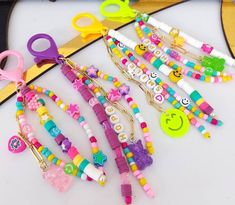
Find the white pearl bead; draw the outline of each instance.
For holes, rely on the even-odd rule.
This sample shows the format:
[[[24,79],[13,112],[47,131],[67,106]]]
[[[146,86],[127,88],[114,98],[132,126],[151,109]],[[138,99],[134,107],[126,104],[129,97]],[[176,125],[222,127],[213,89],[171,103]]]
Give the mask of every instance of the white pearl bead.
[[[115,114],[114,114],[110,116],[110,122],[113,124],[115,124],[119,122],[120,121],[119,117]]]
[[[124,128],[124,126],[120,123],[118,123],[114,125],[114,129],[116,133],[120,133],[123,132]]]
[[[106,114],[110,116],[111,115],[115,113],[115,110],[113,106],[107,106],[105,109]]]

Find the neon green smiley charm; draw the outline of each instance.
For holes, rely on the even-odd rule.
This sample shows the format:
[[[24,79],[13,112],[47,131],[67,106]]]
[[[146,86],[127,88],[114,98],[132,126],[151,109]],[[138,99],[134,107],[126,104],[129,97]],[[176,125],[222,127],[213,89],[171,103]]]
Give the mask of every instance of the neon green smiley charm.
[[[169,136],[173,138],[179,138],[183,136],[188,132],[190,125],[189,121],[186,115],[181,111],[177,109],[169,109],[167,110],[161,114],[160,120],[160,124],[163,131]]]

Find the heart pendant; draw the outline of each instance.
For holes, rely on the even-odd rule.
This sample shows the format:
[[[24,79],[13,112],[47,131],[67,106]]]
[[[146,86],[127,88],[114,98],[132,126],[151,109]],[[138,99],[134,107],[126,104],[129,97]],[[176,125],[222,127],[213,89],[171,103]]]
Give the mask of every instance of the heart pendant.
[[[17,153],[23,152],[26,148],[26,145],[24,141],[18,136],[13,136],[9,139],[8,144],[8,150],[11,152],[16,154]]]

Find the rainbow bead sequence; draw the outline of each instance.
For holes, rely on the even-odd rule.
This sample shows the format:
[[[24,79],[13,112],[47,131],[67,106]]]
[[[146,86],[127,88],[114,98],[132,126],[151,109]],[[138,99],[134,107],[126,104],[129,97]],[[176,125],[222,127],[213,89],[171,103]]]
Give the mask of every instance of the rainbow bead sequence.
[[[93,154],[93,158],[94,164],[98,167],[103,167],[104,163],[105,162],[107,161],[107,157],[104,157],[104,162],[100,163],[98,162],[100,161],[96,161],[96,156],[100,154],[102,154],[102,152],[99,148],[98,146],[97,139],[93,134],[93,133],[90,127],[87,122],[86,122],[84,117],[80,115],[76,120],[85,131],[89,139],[90,144],[91,146],[91,150]],[[65,104],[55,93],[48,89],[47,89],[37,86],[31,84],[30,86],[29,86],[31,90],[35,90],[37,92],[41,94],[44,94],[49,97],[55,102],[56,102],[56,105],[60,108],[66,113],[73,117],[69,111],[69,105],[68,105]],[[70,105],[71,106],[76,106],[74,105]],[[58,103],[59,102],[61,103]]]
[[[23,105],[24,100],[24,96],[20,93],[18,93],[17,96],[16,109],[17,107],[16,116],[19,122],[21,129],[23,133],[27,138],[32,145],[51,163],[63,169],[66,174],[68,174],[68,172],[66,172],[66,167],[72,163],[66,163],[55,155],[55,154],[51,152],[49,148],[42,145],[34,135],[33,130],[32,132],[32,127],[26,122],[26,118],[24,114],[24,103]],[[92,179],[82,172],[81,172],[75,167],[73,171],[70,175],[76,176],[82,179],[82,180],[86,180],[91,181]]]
[[[198,72],[193,72],[189,70],[183,68],[177,64],[173,61],[169,59],[164,63],[173,69],[181,71],[186,76],[194,78],[194,79],[203,81],[208,82],[216,83],[225,82],[229,81],[233,79],[233,75],[224,72],[224,73],[217,71],[213,71],[210,76],[201,74],[203,73],[207,74],[207,69],[200,65],[190,61],[181,56],[178,52],[165,46],[160,37],[156,35],[158,34],[153,34],[151,31],[140,18],[137,18],[136,21],[135,25],[135,29],[137,33],[138,36],[145,45],[148,46],[151,42],[159,48],[165,53],[175,60],[180,62],[184,64],[186,66]],[[146,39],[143,34],[143,32],[147,35],[149,39]]]
[[[133,154],[128,147],[128,143],[126,142],[121,142],[120,140],[122,148],[125,155],[128,163],[133,174],[138,180],[139,183],[145,192],[151,197],[154,195],[152,190],[146,179],[142,173],[138,168],[133,158]],[[89,88],[96,96],[101,104],[105,107],[109,106],[109,105],[106,99],[102,94],[99,88],[93,84],[91,80],[86,77],[82,75],[78,72],[74,70],[74,71],[78,78],[82,80],[84,84],[86,84]],[[118,85],[121,83],[115,83],[116,82],[118,81],[114,80],[114,84]],[[85,69],[84,66],[83,69]]]
[[[142,130],[144,136],[146,148],[149,154],[153,154],[154,153],[154,149],[152,141],[147,124],[146,120],[144,120],[144,119],[140,113],[140,110],[137,103],[134,101],[132,97],[127,94],[124,94],[123,96],[125,100],[126,100],[134,115],[137,120],[139,121],[141,130]],[[117,79],[119,78],[114,77],[102,72],[103,71],[99,70],[97,72],[97,77],[98,77],[106,81],[108,81],[112,83],[117,89],[121,87],[123,84]],[[87,67],[82,67],[80,68],[82,71],[86,71],[87,69]]]
[[[196,113],[199,118],[206,120],[211,123],[212,123],[212,119],[214,124],[216,124],[217,120],[203,113],[196,109],[195,111],[196,107],[191,105],[191,104],[185,109],[180,103],[176,102],[179,101],[179,96],[178,98],[176,93],[169,85],[167,89],[165,89],[165,88],[167,84],[163,82],[160,78],[157,78],[155,82],[160,84],[160,82],[164,83],[164,87],[163,87],[164,91],[168,93],[170,95],[165,95],[167,98],[168,102],[170,102],[175,108],[180,109],[185,112],[185,113],[188,117],[190,121],[193,126],[197,126],[198,130],[203,136],[207,138],[211,136],[210,135],[208,131],[206,131],[205,127],[200,124],[192,115]],[[124,57],[122,55],[114,43],[111,37],[107,36],[109,37],[106,38],[110,47],[116,56],[119,58],[123,65],[127,67],[128,63],[128,60]],[[122,51],[125,54],[129,57],[131,57],[131,61],[140,68],[142,69],[143,73],[145,73],[148,75],[152,74],[151,73],[143,63],[142,63],[136,58],[133,55],[129,50],[123,48]],[[223,123],[220,121],[218,121],[217,125],[221,125]],[[191,111],[191,110],[195,112],[193,114]],[[117,40],[116,43],[117,45]]]

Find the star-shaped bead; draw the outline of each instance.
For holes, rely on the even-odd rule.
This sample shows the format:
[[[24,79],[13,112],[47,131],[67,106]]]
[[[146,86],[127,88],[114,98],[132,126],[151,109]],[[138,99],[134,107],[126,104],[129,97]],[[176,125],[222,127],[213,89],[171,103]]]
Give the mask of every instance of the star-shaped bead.
[[[130,91],[130,87],[128,85],[124,84],[122,84],[118,89],[121,95],[127,95],[129,92]]]
[[[183,37],[179,36],[178,36],[174,38],[174,44],[177,46],[182,47],[185,41],[185,39]]]
[[[82,86],[84,85],[81,79],[76,79],[73,83],[73,87],[77,90]]]
[[[108,99],[113,102],[115,102],[121,99],[121,95],[117,89],[111,89],[111,90],[108,94]]]
[[[93,65],[91,66],[87,69],[87,74],[92,78],[97,78],[98,77],[97,73],[98,71],[97,67],[96,69]]]
[[[96,152],[98,153],[93,154],[94,165],[95,164],[97,166],[103,166],[106,161],[107,161],[107,156],[101,151]]]
[[[75,104],[70,104],[68,107],[67,111],[66,112],[75,119],[78,119],[80,115],[80,113],[79,106]]]

